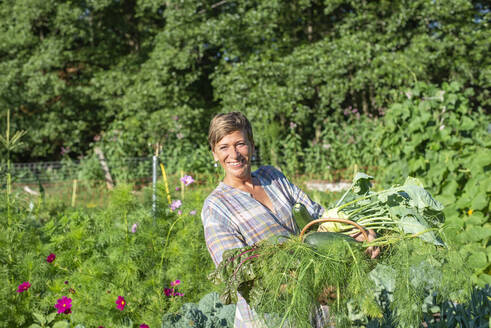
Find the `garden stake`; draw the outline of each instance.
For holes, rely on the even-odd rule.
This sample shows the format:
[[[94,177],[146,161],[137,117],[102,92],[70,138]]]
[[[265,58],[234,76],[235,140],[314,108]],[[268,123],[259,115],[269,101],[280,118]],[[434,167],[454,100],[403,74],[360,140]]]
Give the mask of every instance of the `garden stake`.
[[[73,182],[72,194],[71,205],[73,207],[75,207],[76,198],[77,188],[77,179],[74,179]]]
[[[158,159],[157,154],[158,154],[156,150],[156,154],[152,157],[152,214],[154,218],[154,223],[155,225],[156,205],[156,194],[157,174],[157,163]]]
[[[165,170],[164,164],[162,163],[160,163],[160,165],[162,173],[163,180],[168,202],[169,205],[171,205],[171,198],[169,190],[168,182]]]

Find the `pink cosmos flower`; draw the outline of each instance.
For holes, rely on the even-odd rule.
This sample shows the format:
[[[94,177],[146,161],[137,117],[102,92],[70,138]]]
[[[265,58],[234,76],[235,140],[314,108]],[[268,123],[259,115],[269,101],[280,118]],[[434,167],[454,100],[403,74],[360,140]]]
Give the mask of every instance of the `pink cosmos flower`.
[[[28,290],[31,286],[31,284],[30,283],[26,281],[26,282],[21,283],[18,287],[17,293],[21,293]]]
[[[174,292],[174,289],[166,288],[164,288],[164,294],[168,297],[173,296]]]
[[[187,175],[183,176],[180,180],[182,182],[187,186],[188,185],[194,182],[195,181],[192,176]]]
[[[126,306],[126,303],[124,297],[120,296],[119,295],[115,303],[117,304],[117,308],[121,311],[123,311],[125,306]]]
[[[181,200],[176,200],[172,202],[170,206],[171,210],[173,211],[179,208],[182,204]]]
[[[146,324],[144,323],[140,325],[139,328],[148,328],[150,327]]]
[[[191,210],[189,213],[189,215],[193,215],[192,216],[196,215],[197,211],[195,210]]]
[[[72,299],[68,298],[65,296],[61,297],[63,298],[57,300],[57,305],[56,303],[54,307],[58,310],[58,313],[63,313],[67,314],[71,313],[71,311],[72,303],[71,305]]]
[[[138,225],[139,224],[135,223],[132,225],[131,231],[132,233],[136,233]]]
[[[182,282],[179,280],[174,280],[176,281],[172,281],[170,284],[171,287],[173,287],[178,285]]]
[[[169,288],[164,288],[164,293],[167,297],[176,296],[180,296],[180,297],[184,296],[184,294],[179,292],[177,292],[173,289]]]
[[[47,258],[46,260],[48,263],[52,263],[55,260],[56,256],[54,253],[50,253]]]

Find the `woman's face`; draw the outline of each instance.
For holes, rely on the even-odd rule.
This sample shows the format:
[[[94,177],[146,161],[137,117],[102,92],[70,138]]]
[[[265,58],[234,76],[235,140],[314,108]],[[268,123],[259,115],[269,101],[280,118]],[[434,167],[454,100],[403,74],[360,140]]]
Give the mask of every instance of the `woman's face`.
[[[215,146],[213,153],[214,159],[219,162],[225,171],[226,177],[231,178],[245,179],[249,177],[251,172],[251,158],[254,147],[249,141],[246,135],[243,131],[235,131],[223,137]]]

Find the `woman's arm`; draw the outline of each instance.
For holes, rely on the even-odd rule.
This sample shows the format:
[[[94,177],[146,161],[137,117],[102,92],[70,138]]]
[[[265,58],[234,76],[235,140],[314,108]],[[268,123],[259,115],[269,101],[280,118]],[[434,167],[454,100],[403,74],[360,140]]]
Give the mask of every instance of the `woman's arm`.
[[[202,211],[202,219],[204,230],[206,246],[216,267],[222,261],[222,257],[224,252],[229,249],[244,247],[246,246],[246,244],[238,232],[234,230],[227,218],[217,211],[213,209],[206,201]]]

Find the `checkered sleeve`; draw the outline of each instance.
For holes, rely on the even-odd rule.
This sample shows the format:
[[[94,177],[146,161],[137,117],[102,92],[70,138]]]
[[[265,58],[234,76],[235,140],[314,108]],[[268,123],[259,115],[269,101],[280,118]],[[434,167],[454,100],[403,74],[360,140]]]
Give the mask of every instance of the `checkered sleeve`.
[[[221,262],[224,251],[235,248],[245,247],[246,244],[237,229],[234,229],[233,225],[223,212],[215,205],[211,202],[207,200],[204,204],[202,212],[202,219],[204,230],[205,240],[207,247],[212,259],[216,267]]]

